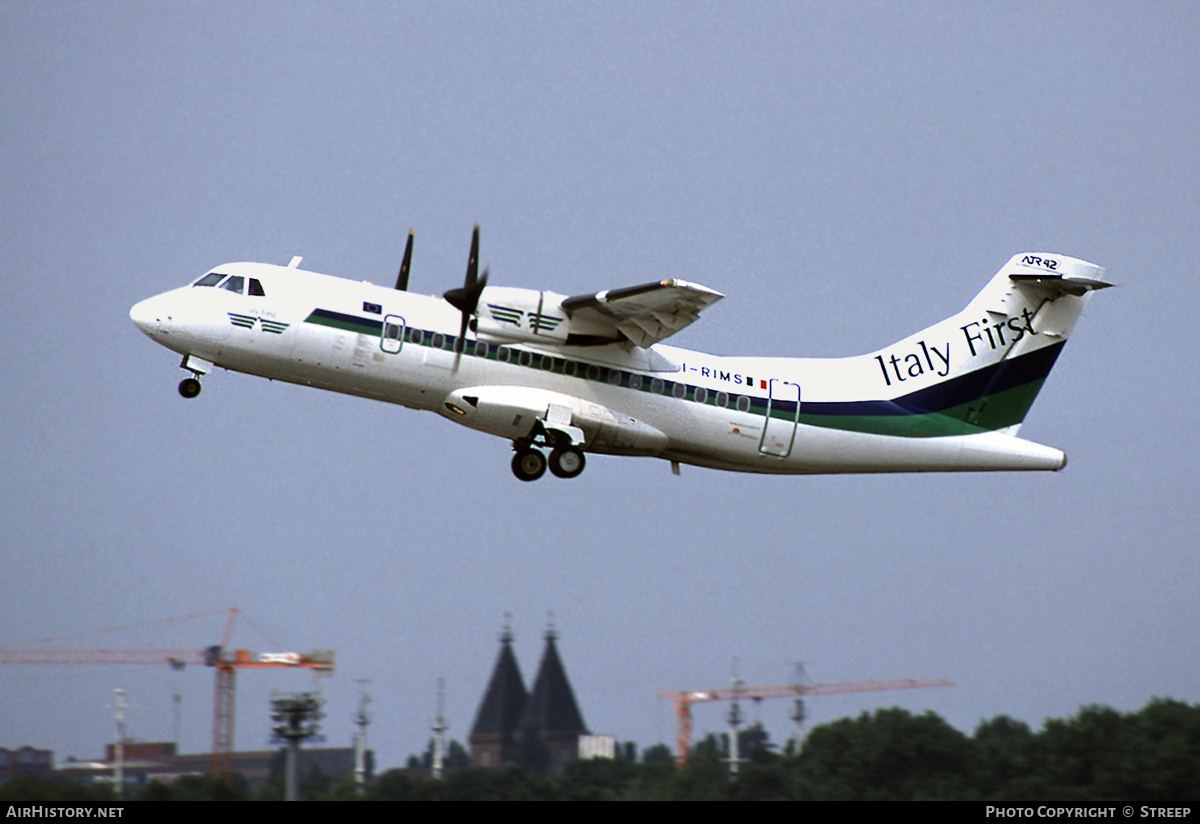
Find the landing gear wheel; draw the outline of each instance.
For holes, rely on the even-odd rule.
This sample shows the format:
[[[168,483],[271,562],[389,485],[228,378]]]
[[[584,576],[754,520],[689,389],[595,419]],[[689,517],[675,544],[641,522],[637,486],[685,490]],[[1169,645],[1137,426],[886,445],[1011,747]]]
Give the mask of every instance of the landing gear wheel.
[[[553,450],[549,458],[549,468],[554,475],[560,478],[567,479],[576,477],[584,470],[586,463],[585,455],[577,448],[573,446],[563,446]]]
[[[187,399],[196,398],[200,393],[202,388],[200,382],[195,378],[185,378],[180,383],[178,389],[180,395]]]
[[[545,472],[547,465],[546,457],[539,451],[531,448],[519,449],[512,461],[511,467],[515,476],[522,481],[533,481],[539,479]]]

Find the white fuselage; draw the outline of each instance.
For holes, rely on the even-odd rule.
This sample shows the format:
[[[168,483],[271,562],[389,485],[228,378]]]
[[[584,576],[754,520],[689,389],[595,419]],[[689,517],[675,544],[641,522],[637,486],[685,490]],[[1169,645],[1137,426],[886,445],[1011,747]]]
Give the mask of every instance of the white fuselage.
[[[185,356],[184,366],[201,375],[211,366],[432,411],[453,421],[515,441],[528,437],[536,421],[559,424],[585,452],[653,456],[676,462],[737,471],[784,474],[974,470],[1061,469],[1064,453],[998,431],[928,437],[903,437],[802,422],[803,404],[869,401],[861,387],[889,381],[880,358],[810,359],[724,357],[672,347],[545,346],[468,336],[461,356],[453,349],[462,316],[446,300],[286,267],[238,262],[212,271],[256,280],[261,295],[195,284],[145,300],[131,309],[131,318],[154,341]]]

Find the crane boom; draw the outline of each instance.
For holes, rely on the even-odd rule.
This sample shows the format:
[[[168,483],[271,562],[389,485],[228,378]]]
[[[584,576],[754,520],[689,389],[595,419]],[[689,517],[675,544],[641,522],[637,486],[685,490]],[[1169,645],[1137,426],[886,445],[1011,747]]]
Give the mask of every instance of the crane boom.
[[[686,763],[690,750],[692,726],[692,704],[710,702],[748,699],[757,700],[772,698],[812,696],[944,686],[954,686],[953,682],[946,679],[922,679],[899,678],[827,683],[800,683],[784,685],[722,687],[705,690],[662,692],[658,694],[674,703],[679,723],[677,738],[677,758],[681,765]]]
[[[317,651],[307,654],[288,652],[255,653],[245,649],[228,650],[228,644],[240,610],[230,607],[220,644],[201,649],[60,649],[46,648],[0,649],[0,663],[75,664],[167,664],[177,667],[189,664],[215,667],[213,747],[213,776],[228,775],[232,770],[236,670],[243,668],[300,668],[328,674],[334,670],[332,651]],[[203,613],[183,618],[202,617],[213,613]]]

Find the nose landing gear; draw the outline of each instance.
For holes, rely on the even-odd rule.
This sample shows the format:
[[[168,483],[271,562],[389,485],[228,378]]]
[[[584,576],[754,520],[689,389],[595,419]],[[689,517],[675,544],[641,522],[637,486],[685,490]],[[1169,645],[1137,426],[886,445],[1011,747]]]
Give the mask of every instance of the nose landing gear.
[[[192,373],[189,377],[183,379],[178,386],[179,394],[186,399],[196,398],[200,393],[202,388],[199,378],[213,369],[213,363],[193,355],[184,355],[180,367]]]
[[[196,398],[200,394],[202,387],[200,381],[193,377],[182,379],[178,387],[179,394],[186,399]]]

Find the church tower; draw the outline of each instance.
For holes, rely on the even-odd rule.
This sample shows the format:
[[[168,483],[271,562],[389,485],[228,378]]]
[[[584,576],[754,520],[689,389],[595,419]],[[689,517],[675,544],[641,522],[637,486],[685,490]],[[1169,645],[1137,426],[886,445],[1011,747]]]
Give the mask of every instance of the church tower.
[[[560,774],[567,763],[578,758],[580,737],[588,733],[556,647],[557,634],[551,624],[545,635],[545,646],[537,674],[520,725],[522,733],[533,730],[538,730],[549,755],[548,772],[552,775]]]
[[[579,758],[579,739],[588,733],[556,646],[557,634],[552,625],[546,630],[544,650],[531,693],[527,691],[512,647],[513,635],[507,624],[500,637],[501,649],[469,737],[472,767],[499,768],[518,762],[537,773],[560,774],[567,763]],[[521,740],[526,734],[535,734],[537,739]]]
[[[501,650],[493,671],[489,685],[478,711],[468,742],[471,749],[471,767],[500,768],[512,761],[514,744],[528,703],[528,696],[520,670],[511,646],[513,638],[510,628],[506,625],[500,637]]]

